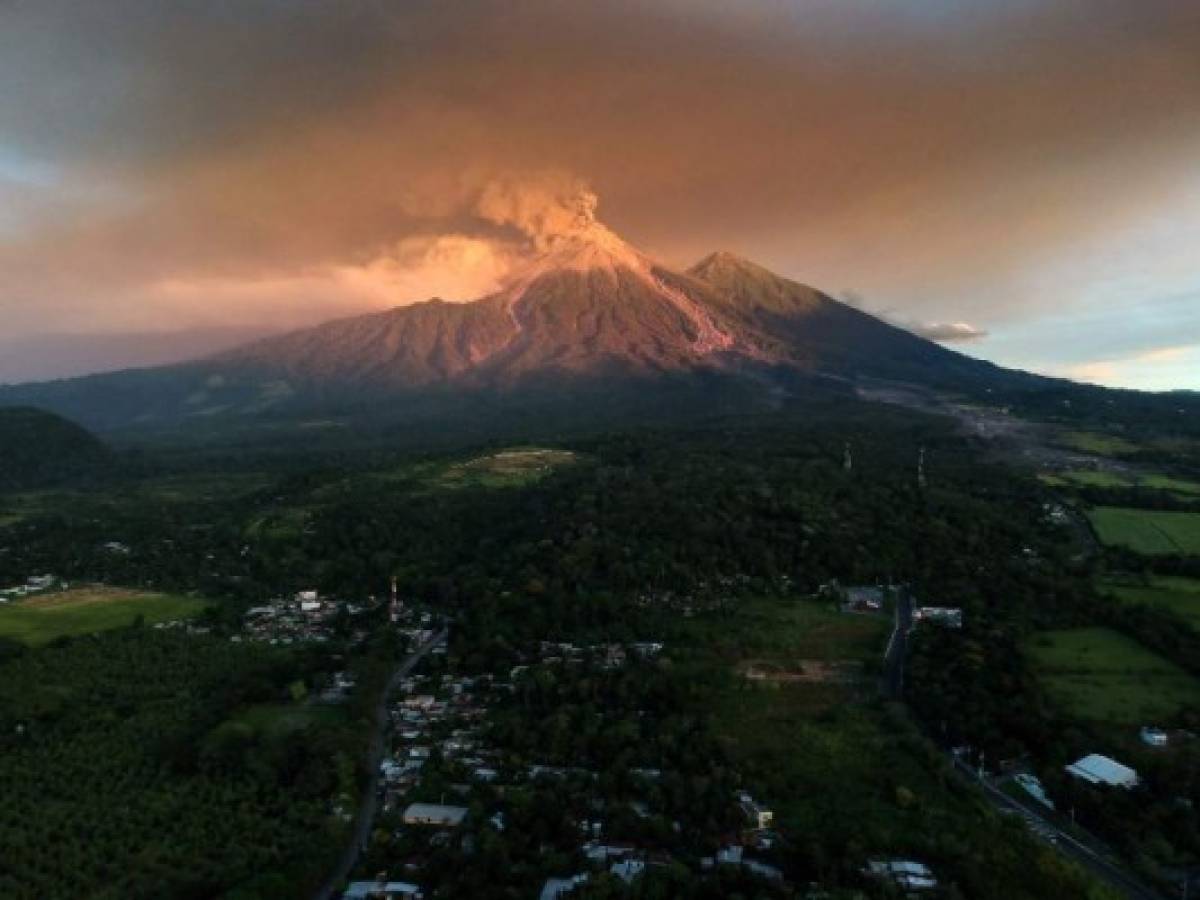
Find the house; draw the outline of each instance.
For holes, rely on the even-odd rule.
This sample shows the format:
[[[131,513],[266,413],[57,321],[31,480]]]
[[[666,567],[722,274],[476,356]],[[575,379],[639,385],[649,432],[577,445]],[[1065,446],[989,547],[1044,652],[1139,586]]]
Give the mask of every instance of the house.
[[[423,894],[417,885],[405,882],[361,881],[351,883],[343,895],[343,900],[396,900],[396,898],[412,898],[412,900],[421,900]]]
[[[1140,738],[1143,743],[1152,747],[1164,747],[1168,745],[1169,739],[1167,732],[1161,729],[1155,727],[1143,726],[1140,731]]]
[[[645,863],[639,860],[633,859],[627,859],[611,864],[609,871],[618,878],[627,884],[631,884],[637,877],[641,875],[645,868]]]
[[[1043,786],[1038,778],[1031,774],[1021,773],[1014,776],[1014,781],[1036,800],[1050,809],[1055,809],[1054,804],[1046,795]]]
[[[1138,784],[1139,778],[1136,771],[1108,757],[1098,754],[1091,754],[1064,768],[1068,773],[1091,783],[1124,788],[1132,788]]]
[[[719,849],[716,855],[716,864],[738,865],[742,864],[743,848],[739,845],[728,845]]]
[[[606,863],[613,859],[621,859],[628,856],[634,852],[635,848],[629,844],[602,844],[597,841],[590,841],[580,848],[584,855],[592,862],[602,864]]]
[[[567,878],[549,878],[544,884],[539,896],[539,900],[556,900],[569,894],[581,885],[588,881],[588,873],[581,873]]]
[[[392,781],[398,779],[404,774],[406,767],[392,759],[383,759],[380,764],[380,773],[383,778],[388,781]]]
[[[403,822],[407,825],[445,827],[456,827],[462,823],[468,812],[467,808],[436,804],[414,803],[405,809],[403,816]]]
[[[911,892],[934,890],[938,883],[931,870],[922,863],[908,860],[894,860],[886,861],[874,860],[869,862],[862,874],[879,879],[892,881],[903,890]]]
[[[741,792],[738,796],[739,806],[753,829],[767,829],[773,824],[773,811],[759,804],[747,793]]]
[[[743,860],[743,868],[747,871],[761,878],[774,882],[782,882],[784,877],[782,870],[775,866],[755,860]]]
[[[881,610],[883,605],[883,588],[875,586],[852,586],[845,589],[846,600],[844,606],[846,610],[864,611],[868,612]]]
[[[913,622],[932,622],[953,629],[961,629],[963,621],[963,614],[961,608],[937,607],[921,607],[913,611]]]
[[[664,645],[660,642],[646,641],[648,642],[636,642],[630,645],[631,649],[639,656],[644,659],[650,659],[656,657],[663,649]]]

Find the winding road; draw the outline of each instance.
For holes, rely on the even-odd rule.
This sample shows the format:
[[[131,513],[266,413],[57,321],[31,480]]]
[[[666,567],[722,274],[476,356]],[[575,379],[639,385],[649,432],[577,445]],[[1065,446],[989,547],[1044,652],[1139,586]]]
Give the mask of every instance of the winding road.
[[[367,758],[369,777],[358,806],[353,825],[351,838],[332,874],[313,895],[314,900],[330,900],[346,881],[357,862],[370,833],[378,810],[378,791],[385,736],[388,723],[388,703],[397,686],[432,649],[445,641],[449,632],[443,630],[409,654],[395,669],[380,697],[374,713],[374,727]]]

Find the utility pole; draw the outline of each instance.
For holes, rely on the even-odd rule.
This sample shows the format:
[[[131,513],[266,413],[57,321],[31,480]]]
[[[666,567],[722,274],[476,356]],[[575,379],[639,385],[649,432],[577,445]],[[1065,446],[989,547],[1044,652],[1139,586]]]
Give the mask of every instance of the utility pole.
[[[917,472],[917,481],[919,489],[924,489],[927,483],[925,471],[925,448],[922,446],[919,450]]]

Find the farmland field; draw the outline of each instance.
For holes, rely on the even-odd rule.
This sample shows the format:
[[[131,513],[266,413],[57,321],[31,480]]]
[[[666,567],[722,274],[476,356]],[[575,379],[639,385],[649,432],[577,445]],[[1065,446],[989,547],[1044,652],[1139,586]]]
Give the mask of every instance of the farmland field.
[[[1125,579],[1112,578],[1102,583],[1101,587],[1110,591],[1124,602],[1160,607],[1171,611],[1200,631],[1200,580],[1181,577],[1155,576],[1144,582],[1133,578]]]
[[[1200,682],[1181,668],[1114,630],[1100,627],[1042,632],[1028,641],[1026,647],[1039,677],[1053,701],[1075,718],[1127,725],[1160,722],[1187,706],[1200,705]]]
[[[87,586],[0,605],[0,636],[19,640],[32,645],[45,644],[59,637],[94,633],[130,625],[141,615],[147,624],[191,617],[199,613],[207,604],[199,599],[102,586]]]
[[[1061,434],[1060,439],[1066,445],[1074,449],[1089,453],[1106,456],[1112,456],[1135,452],[1139,449],[1139,445],[1120,437],[1096,432],[1078,431],[1069,431]]]
[[[1109,545],[1123,545],[1143,554],[1200,554],[1200,513],[1137,509],[1121,507],[1097,507],[1089,512],[1089,517],[1102,542]]]
[[[1043,482],[1052,486],[1063,487],[1074,486],[1108,488],[1125,488],[1138,487],[1171,492],[1186,499],[1200,495],[1200,482],[1191,481],[1157,473],[1130,475],[1121,473],[1083,469],[1072,469],[1039,476]]]

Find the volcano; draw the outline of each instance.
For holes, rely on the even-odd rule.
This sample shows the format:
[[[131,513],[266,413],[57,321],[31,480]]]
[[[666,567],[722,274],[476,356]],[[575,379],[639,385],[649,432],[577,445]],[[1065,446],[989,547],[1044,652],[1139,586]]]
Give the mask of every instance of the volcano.
[[[36,404],[96,429],[171,428],[189,422],[205,423],[353,410],[375,416],[450,407],[467,397],[493,408],[531,396],[572,404],[632,390],[642,397],[662,386],[715,379],[740,384],[751,394],[766,381],[813,377],[845,381],[868,377],[955,388],[1018,375],[953,352],[728,252],[713,253],[685,272],[670,269],[631,246],[583,209],[571,226],[538,243],[537,252],[497,292],[468,303],[453,303],[438,299],[345,319],[258,341],[194,362],[0,389],[0,404]]]

